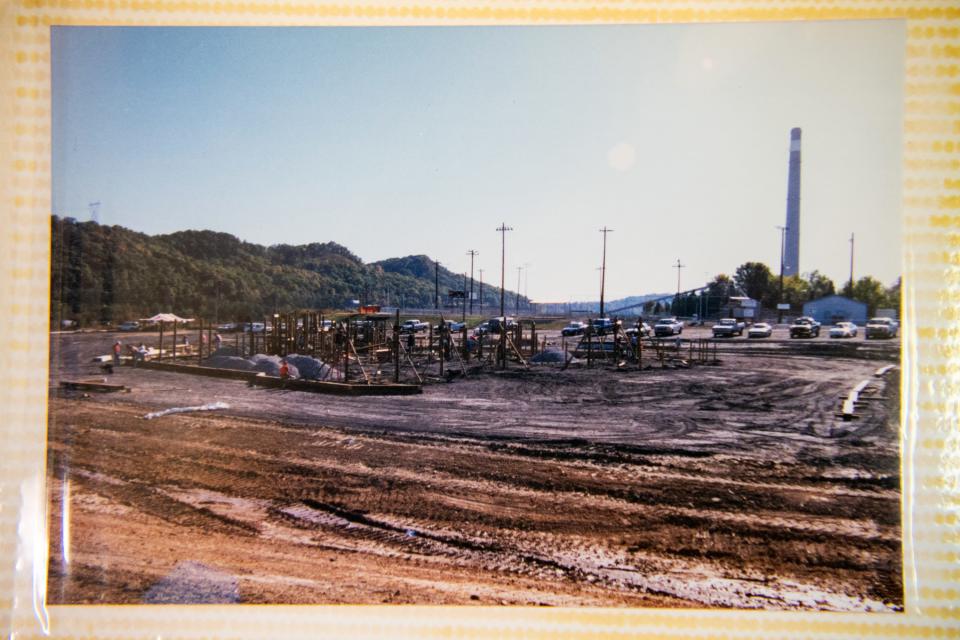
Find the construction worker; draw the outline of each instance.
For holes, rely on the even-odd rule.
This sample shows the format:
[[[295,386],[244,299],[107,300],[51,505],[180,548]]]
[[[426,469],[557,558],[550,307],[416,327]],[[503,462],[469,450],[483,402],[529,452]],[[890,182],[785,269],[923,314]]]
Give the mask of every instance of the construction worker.
[[[282,359],[280,364],[279,373],[280,378],[285,380],[289,378],[289,367],[286,359]]]
[[[218,332],[214,337],[214,342],[216,350],[218,351],[221,349],[222,343],[222,338],[221,336]]]
[[[122,347],[121,343],[118,339],[113,346],[113,362],[114,366],[120,366],[120,360]]]

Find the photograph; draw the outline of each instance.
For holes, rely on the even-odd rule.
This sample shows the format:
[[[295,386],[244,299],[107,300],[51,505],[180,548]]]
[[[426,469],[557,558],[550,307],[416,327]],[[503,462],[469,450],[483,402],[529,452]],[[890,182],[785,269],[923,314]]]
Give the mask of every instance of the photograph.
[[[51,149],[49,359],[46,489],[48,532],[46,604],[349,604],[655,608],[901,613],[905,610],[901,400],[904,85],[907,28],[901,19],[705,24],[527,26],[193,27],[53,26],[50,30]]]

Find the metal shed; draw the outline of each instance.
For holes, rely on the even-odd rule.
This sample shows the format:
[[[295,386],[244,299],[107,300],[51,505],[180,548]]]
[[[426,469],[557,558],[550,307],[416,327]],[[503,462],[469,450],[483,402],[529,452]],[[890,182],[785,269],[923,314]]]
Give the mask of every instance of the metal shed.
[[[849,321],[863,326],[867,319],[867,304],[839,295],[832,295],[808,302],[803,305],[803,315],[812,317],[826,326],[841,321]]]

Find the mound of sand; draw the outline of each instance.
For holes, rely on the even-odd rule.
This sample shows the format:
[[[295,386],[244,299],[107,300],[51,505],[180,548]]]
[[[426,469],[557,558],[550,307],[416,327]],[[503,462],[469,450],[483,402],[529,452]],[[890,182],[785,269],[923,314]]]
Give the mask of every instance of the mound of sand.
[[[250,359],[253,363],[253,370],[265,373],[270,376],[279,376],[282,357],[260,354],[256,354]],[[300,374],[297,368],[288,360],[288,376],[291,378],[299,378]]]
[[[298,370],[301,378],[313,380],[321,380],[328,379],[332,371],[331,367],[322,361],[310,356],[295,354],[289,354],[287,357],[288,364]]]

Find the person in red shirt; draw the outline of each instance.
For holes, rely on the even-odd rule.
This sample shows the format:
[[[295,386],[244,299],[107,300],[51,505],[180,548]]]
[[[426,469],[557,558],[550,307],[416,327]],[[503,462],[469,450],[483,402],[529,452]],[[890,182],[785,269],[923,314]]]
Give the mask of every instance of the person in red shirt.
[[[289,368],[286,360],[285,359],[281,361],[279,373],[281,379],[289,379]]]

